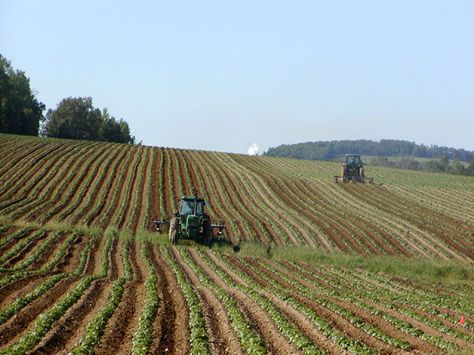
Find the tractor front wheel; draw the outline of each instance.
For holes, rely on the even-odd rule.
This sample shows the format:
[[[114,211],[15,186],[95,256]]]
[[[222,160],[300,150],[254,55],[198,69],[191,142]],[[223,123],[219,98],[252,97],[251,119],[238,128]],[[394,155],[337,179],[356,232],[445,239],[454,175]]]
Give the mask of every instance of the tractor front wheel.
[[[171,244],[177,244],[179,237],[179,219],[175,217],[175,218],[172,219],[170,223],[169,236],[169,240]]]

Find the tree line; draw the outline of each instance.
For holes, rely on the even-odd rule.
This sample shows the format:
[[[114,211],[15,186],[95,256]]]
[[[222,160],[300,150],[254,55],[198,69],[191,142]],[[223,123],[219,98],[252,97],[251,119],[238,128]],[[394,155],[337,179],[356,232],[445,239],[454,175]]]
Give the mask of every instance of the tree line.
[[[131,135],[128,123],[124,120],[113,117],[106,108],[101,110],[93,106],[92,97],[68,97],[60,101],[55,109],[49,109],[44,116],[45,105],[37,99],[31,89],[29,79],[23,71],[13,69],[10,62],[0,54],[0,132],[13,134],[51,137],[56,138],[103,141],[135,144],[135,137]]]
[[[468,175],[474,175],[474,152],[463,149],[458,149],[434,145],[428,146],[407,141],[401,140],[392,140],[384,139],[379,141],[363,140],[350,140],[330,141],[310,142],[287,145],[281,145],[277,147],[271,148],[263,154],[266,156],[283,157],[312,160],[334,160],[346,154],[357,154],[369,156],[375,156],[367,162],[373,165],[424,171],[439,172]],[[430,160],[422,161],[415,158],[430,158]],[[388,159],[391,157],[402,157],[399,159]]]
[[[474,152],[466,150],[434,145],[429,146],[415,144],[417,143],[401,140],[395,140],[383,139],[379,141],[365,140],[348,140],[328,141],[310,142],[287,145],[281,145],[275,148],[271,148],[263,155],[282,157],[289,157],[298,159],[317,160],[331,160],[347,154],[356,154],[374,156],[397,157],[406,156],[422,158],[441,158],[445,157],[449,160],[458,160],[464,162],[470,162],[474,156]]]
[[[369,159],[368,163],[371,165],[394,168],[408,169],[412,170],[433,172],[448,173],[462,175],[469,175],[474,176],[474,157],[468,164],[464,164],[457,160],[449,160],[445,157],[438,159],[424,161],[420,161],[413,158],[408,158],[404,157],[397,160],[379,156]]]

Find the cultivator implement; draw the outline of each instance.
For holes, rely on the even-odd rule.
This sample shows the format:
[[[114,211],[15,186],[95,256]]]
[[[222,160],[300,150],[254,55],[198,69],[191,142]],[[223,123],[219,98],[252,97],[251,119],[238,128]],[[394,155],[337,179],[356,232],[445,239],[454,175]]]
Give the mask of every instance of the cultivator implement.
[[[373,178],[366,178],[364,173],[364,169],[362,161],[359,155],[347,154],[345,160],[345,161],[342,165],[342,176],[335,175],[333,181],[336,183],[344,183],[348,182],[361,183],[373,183]]]
[[[212,224],[210,216],[205,211],[206,201],[198,197],[195,191],[193,196],[185,196],[180,199],[179,204],[179,210],[175,212],[171,219],[160,219],[152,220],[156,231],[162,233],[168,233],[170,242],[175,245],[181,239],[191,239],[209,246],[214,243],[226,241],[226,244],[231,244],[235,252],[240,250],[240,245],[233,245],[230,240],[225,235],[226,226],[223,224]]]

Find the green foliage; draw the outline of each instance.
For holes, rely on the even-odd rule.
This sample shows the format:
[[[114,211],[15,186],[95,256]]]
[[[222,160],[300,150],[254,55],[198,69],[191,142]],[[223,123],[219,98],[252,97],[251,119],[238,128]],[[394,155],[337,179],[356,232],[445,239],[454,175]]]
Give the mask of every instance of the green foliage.
[[[0,310],[0,324],[4,323],[14,315],[34,300],[48,291],[57,283],[68,276],[65,272],[60,274],[54,275],[41,284],[31,292],[24,296],[16,298],[14,302]]]
[[[37,100],[30,87],[29,79],[23,71],[13,69],[9,61],[0,54],[0,132],[24,135],[38,135],[39,125],[43,118],[44,104]]]
[[[91,353],[94,346],[98,344],[104,332],[108,321],[112,316],[121,301],[126,282],[130,281],[132,277],[132,272],[129,257],[129,242],[125,241],[124,244],[124,248],[122,252],[122,260],[125,272],[125,276],[117,279],[114,282],[106,304],[97,314],[87,327],[86,333],[79,343],[71,352],[73,354],[84,354]],[[112,233],[114,238],[118,237],[117,231],[113,229]]]
[[[121,300],[126,280],[125,278],[118,278],[113,284],[111,293],[106,304],[96,315],[93,321],[90,322],[86,330],[86,333],[83,337],[80,342],[69,354],[86,354],[91,353],[94,346],[99,343],[101,337],[105,330],[105,326],[117,307]]]
[[[9,217],[0,215],[0,225],[4,226],[8,226],[12,225],[13,221],[12,223],[11,217],[10,219]]]
[[[299,159],[318,160],[330,160],[348,154],[357,154],[375,156],[408,156],[428,158],[440,158],[445,157],[452,160],[457,160],[467,162],[471,160],[474,156],[473,152],[462,149],[458,149],[446,147],[418,145],[412,142],[400,140],[392,140],[384,139],[377,142],[366,140],[348,140],[324,142],[310,142],[288,145],[281,145],[277,147],[269,149],[264,155],[278,157],[287,157]]]
[[[461,163],[457,160],[450,161],[445,157],[438,160],[434,160],[421,161],[411,158],[404,157],[396,160],[385,157],[372,157],[369,162],[369,164],[384,167],[415,170],[431,172],[448,173],[460,175],[474,175],[474,169],[471,170],[470,168]]]
[[[265,352],[263,341],[260,337],[250,326],[244,315],[238,307],[237,301],[230,295],[228,291],[220,287],[210,279],[208,275],[191,259],[188,252],[184,252],[184,248],[180,248],[181,255],[187,264],[189,264],[197,275],[201,283],[207,287],[211,288],[222,303],[226,309],[233,327],[237,335],[239,336],[242,347],[250,354],[264,354]],[[236,286],[224,273],[219,273],[223,280],[225,282],[232,287]],[[212,267],[217,273],[220,270],[213,265]],[[244,292],[249,292],[249,289],[243,289]]]
[[[148,354],[151,346],[153,334],[153,322],[157,312],[159,304],[158,287],[157,289],[158,278],[156,270],[149,257],[149,250],[150,246],[147,242],[142,242],[141,245],[140,253],[146,267],[148,273],[145,281],[146,299],[144,308],[140,316],[138,328],[133,337],[132,344],[133,342],[132,354]]]
[[[42,129],[42,134],[48,137],[81,140],[106,141],[121,143],[134,143],[135,138],[130,135],[130,130],[128,125],[122,118],[118,121],[104,108],[102,112],[93,106],[92,97],[69,97],[64,99],[60,102],[55,110],[48,110],[45,124]]]
[[[271,257],[277,260],[298,261],[303,261],[313,265],[331,265],[355,269],[362,269],[373,272],[382,272],[386,274],[414,279],[429,280],[434,282],[451,283],[470,283],[474,282],[474,268],[470,264],[459,262],[452,260],[439,260],[423,258],[408,258],[400,256],[371,256],[351,255],[343,253],[335,253],[329,254],[323,250],[301,246],[271,247],[271,254],[268,253],[268,247],[258,243],[243,243],[239,256]]]
[[[102,112],[102,120],[100,128],[99,133],[100,140],[104,141],[122,143],[135,143],[135,138],[131,134],[127,122],[122,119],[117,120],[112,116],[111,116],[105,107]]]
[[[194,354],[209,354],[209,344],[205,324],[204,316],[202,308],[200,304],[198,296],[195,291],[191,286],[183,271],[174,258],[170,255],[169,249],[162,248],[160,249],[165,260],[175,273],[177,280],[187,304],[189,312],[190,344],[191,348],[189,353]]]

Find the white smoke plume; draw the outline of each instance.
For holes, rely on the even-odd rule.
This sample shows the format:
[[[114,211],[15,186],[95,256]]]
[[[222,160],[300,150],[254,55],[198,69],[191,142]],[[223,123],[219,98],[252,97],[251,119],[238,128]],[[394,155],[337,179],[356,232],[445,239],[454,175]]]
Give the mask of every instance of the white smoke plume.
[[[257,155],[259,151],[259,145],[256,143],[252,143],[248,148],[248,155]]]

